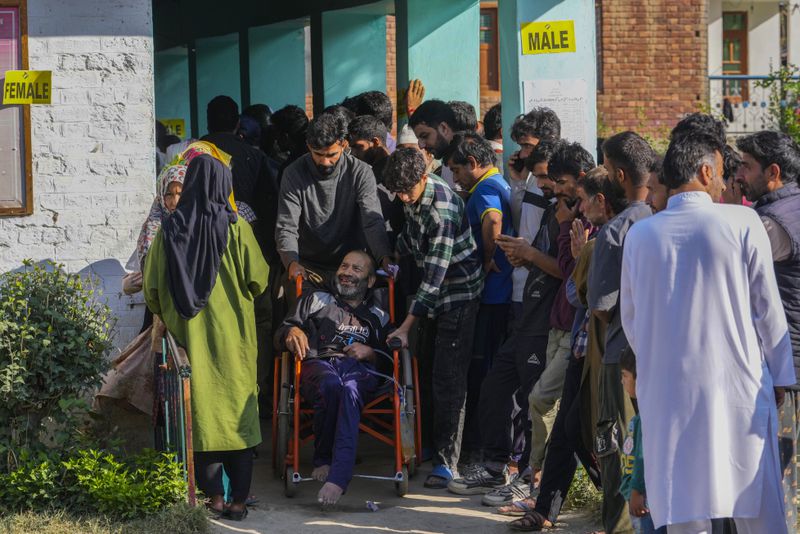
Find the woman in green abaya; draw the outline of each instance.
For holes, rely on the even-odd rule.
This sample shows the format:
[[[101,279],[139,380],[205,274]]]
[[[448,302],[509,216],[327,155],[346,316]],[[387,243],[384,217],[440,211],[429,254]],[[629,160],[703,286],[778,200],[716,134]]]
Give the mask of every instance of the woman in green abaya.
[[[256,375],[257,347],[253,299],[266,289],[268,268],[249,224],[238,217],[229,199],[232,189],[231,171],[226,164],[211,155],[203,154],[192,159],[188,166],[182,195],[176,210],[162,225],[146,258],[143,283],[146,302],[152,312],[159,315],[178,343],[186,349],[192,368],[191,386],[195,469],[199,487],[210,498],[209,507],[215,512],[236,519],[244,519],[252,472],[252,448],[261,442],[258,412]],[[222,466],[231,480],[232,502],[226,509],[223,495]]]

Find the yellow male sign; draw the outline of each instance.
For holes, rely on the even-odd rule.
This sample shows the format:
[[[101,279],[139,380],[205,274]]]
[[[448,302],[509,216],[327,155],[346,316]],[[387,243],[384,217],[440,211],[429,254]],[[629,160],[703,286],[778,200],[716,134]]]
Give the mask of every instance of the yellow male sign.
[[[522,55],[576,52],[574,23],[572,19],[562,21],[536,22],[522,23],[521,29]]]
[[[51,71],[12,70],[5,72],[5,76],[3,102],[4,105],[15,104],[50,104],[52,94]]]

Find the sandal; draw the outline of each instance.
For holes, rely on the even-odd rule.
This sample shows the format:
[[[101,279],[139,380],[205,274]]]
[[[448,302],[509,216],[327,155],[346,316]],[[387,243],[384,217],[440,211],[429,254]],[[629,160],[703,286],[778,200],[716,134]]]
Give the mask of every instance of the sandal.
[[[241,511],[233,511],[229,509],[226,511],[225,518],[234,521],[241,521],[245,519],[248,514],[248,509],[246,505]]]
[[[526,498],[526,499],[515,501],[510,504],[499,507],[495,510],[498,514],[508,516],[523,516],[528,512],[534,509],[536,502],[536,498]]]
[[[531,510],[522,517],[509,523],[508,525],[512,530],[523,531],[540,531],[554,526],[545,516],[533,510]]]
[[[424,482],[424,487],[432,489],[443,489],[447,488],[448,483],[453,479],[453,475],[450,469],[443,465],[438,465],[433,468],[431,473]]]

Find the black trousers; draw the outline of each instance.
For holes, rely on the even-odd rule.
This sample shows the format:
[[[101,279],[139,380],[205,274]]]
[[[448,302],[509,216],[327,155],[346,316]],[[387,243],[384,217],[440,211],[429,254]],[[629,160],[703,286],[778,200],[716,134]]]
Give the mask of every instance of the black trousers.
[[[600,486],[600,473],[596,461],[581,439],[580,406],[580,388],[584,362],[583,358],[579,360],[571,358],[567,368],[561,401],[547,446],[543,468],[539,495],[537,499],[535,510],[553,522],[557,519],[578,465],[578,457],[595,485]]]
[[[529,406],[528,397],[535,383],[545,369],[548,335],[533,334],[515,319],[512,332],[496,353],[494,357],[492,366],[483,382],[480,393],[479,418],[484,459],[492,462],[505,463],[512,459],[518,461],[520,472],[527,467],[530,454],[530,421],[528,416]]]
[[[480,422],[480,406],[484,403],[481,396],[482,386],[493,364],[494,358],[506,336],[510,304],[485,304],[481,303],[479,308],[476,320],[472,357],[468,373],[466,411],[460,461],[468,460],[472,456],[478,455],[482,450]]]
[[[224,495],[222,472],[223,467],[230,480],[232,501],[236,503],[245,503],[249,494],[253,468],[253,453],[252,448],[232,451],[210,451],[194,453],[195,465],[195,476],[199,487],[206,496]]]

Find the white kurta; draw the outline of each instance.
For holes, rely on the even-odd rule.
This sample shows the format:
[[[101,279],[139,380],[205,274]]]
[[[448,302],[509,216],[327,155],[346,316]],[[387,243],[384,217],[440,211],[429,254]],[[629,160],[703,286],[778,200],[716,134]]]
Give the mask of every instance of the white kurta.
[[[693,192],[672,196],[665,211],[635,224],[627,235],[623,256],[620,303],[622,326],[637,357],[637,395],[642,421],[647,496],[655,526],[719,517],[755,518],[760,516],[764,484],[780,484],[777,448],[777,417],[773,387],[795,384],[787,325],[774,274],[770,243],[756,211],[742,206],[713,204],[707,193]],[[782,519],[783,502],[775,502],[775,512]]]

